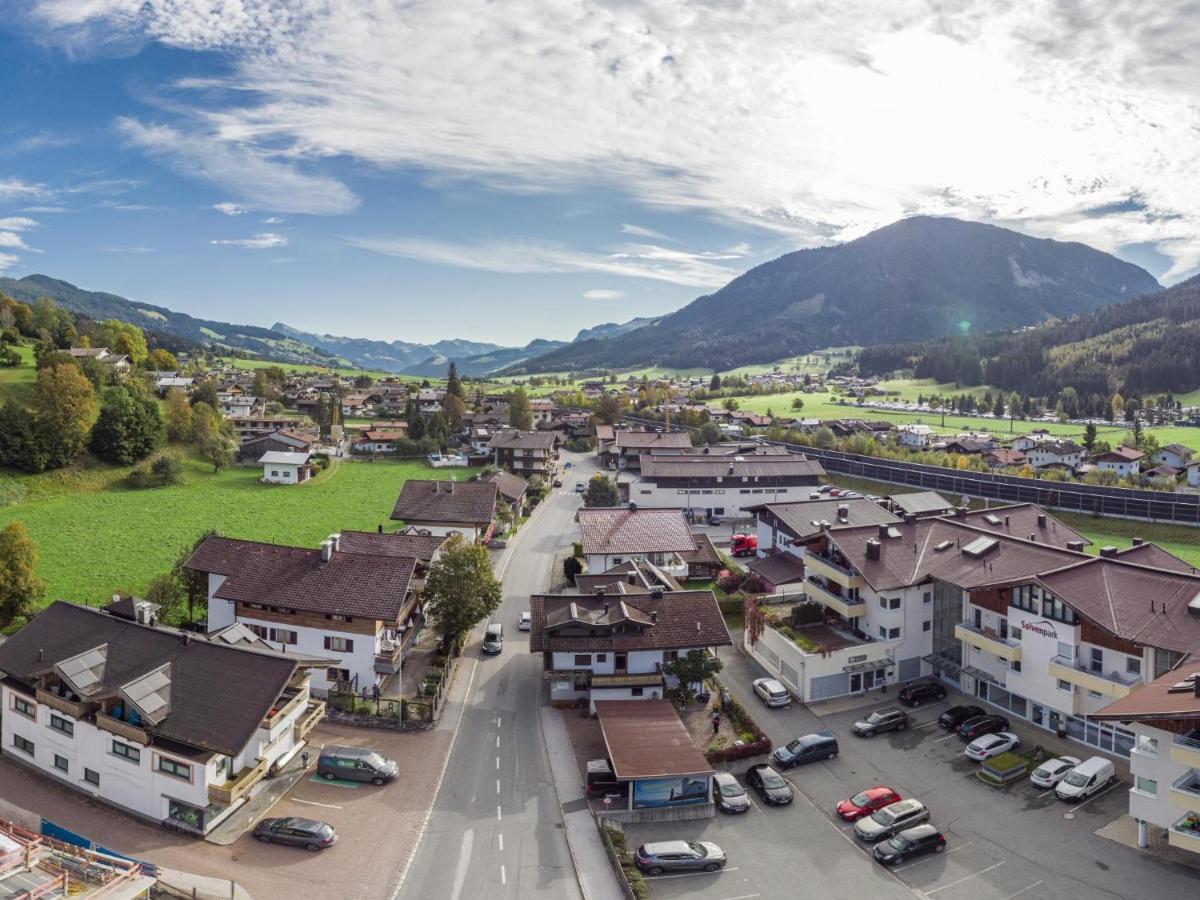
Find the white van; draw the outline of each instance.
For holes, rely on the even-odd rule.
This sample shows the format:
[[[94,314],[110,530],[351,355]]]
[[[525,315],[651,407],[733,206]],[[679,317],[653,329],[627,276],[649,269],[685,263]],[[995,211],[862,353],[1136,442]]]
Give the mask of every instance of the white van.
[[[1115,776],[1115,770],[1112,762],[1101,757],[1093,756],[1072,769],[1056,786],[1056,794],[1060,799],[1072,801],[1082,801],[1104,788]]]

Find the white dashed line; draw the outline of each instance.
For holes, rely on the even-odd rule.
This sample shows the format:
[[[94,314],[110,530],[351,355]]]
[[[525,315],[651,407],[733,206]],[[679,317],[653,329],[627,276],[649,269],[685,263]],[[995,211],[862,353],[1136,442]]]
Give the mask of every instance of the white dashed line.
[[[496,782],[496,790],[497,794],[499,794],[501,790],[501,784],[499,779],[497,779]]]
[[[501,883],[506,885],[506,870],[505,866],[501,863],[500,869],[500,873]]]
[[[498,805],[496,809],[497,809],[497,817],[498,821],[502,820],[502,811],[501,806]]]
[[[500,768],[500,759],[497,755],[495,762],[496,760],[496,768],[498,772]]]
[[[496,740],[496,746],[498,750],[500,746],[500,737],[501,736],[497,735]]]
[[[1010,900],[1044,883],[1040,880],[1030,885],[1001,899],[1004,900]]]
[[[978,872],[966,876],[948,884],[925,892],[925,896],[929,896],[977,877],[995,869],[1004,864],[1007,860],[1003,860],[993,865]]]
[[[762,897],[761,893],[754,893],[752,894],[740,895],[736,897],[728,898],[723,898],[723,900],[750,900],[753,898]]]
[[[498,842],[498,849],[502,852],[504,848],[503,843],[503,835],[500,833],[497,834]]]

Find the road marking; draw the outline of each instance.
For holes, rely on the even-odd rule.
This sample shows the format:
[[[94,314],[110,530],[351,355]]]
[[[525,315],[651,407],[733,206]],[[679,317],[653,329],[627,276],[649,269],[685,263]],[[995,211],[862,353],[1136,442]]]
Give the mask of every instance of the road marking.
[[[1038,799],[1041,799],[1051,794],[1056,792],[1056,788],[1053,787],[1043,792],[1038,794]]]
[[[503,837],[502,833],[497,833],[498,843],[498,849],[502,852],[504,848],[503,845]]]
[[[496,760],[496,766],[497,772],[500,768],[500,759],[497,755],[495,762]]]
[[[1120,785],[1121,781],[1115,781],[1112,785],[1108,787],[1084,801],[1084,802],[1073,808],[1068,812],[1073,813],[1088,803],[1102,796]]]
[[[723,900],[752,900],[750,899],[762,896],[761,893],[751,893],[753,894],[740,895],[736,897],[728,898],[723,898]]]
[[[944,737],[934,740],[933,743],[940,743],[949,740],[958,736],[954,734],[951,734]]]
[[[926,862],[931,861],[939,856],[944,856],[965,848],[973,844],[973,842],[969,841],[965,843],[957,845],[941,854],[929,854],[923,859],[894,868],[893,871],[898,872],[911,868]]]
[[[928,727],[937,724],[939,720],[935,719],[913,727],[919,729]]]
[[[1004,864],[1006,860],[1001,861],[985,869],[959,879],[946,885],[924,892],[926,896],[930,896],[941,891],[972,879],[995,869]]]
[[[467,828],[464,833],[451,893],[450,900],[458,900],[462,893],[469,865],[473,839],[473,829]]]
[[[1044,883],[1040,880],[1011,894],[1001,900],[1010,900]]]
[[[500,781],[498,778],[496,781],[496,790],[497,794],[499,794],[501,790],[501,786]]]
[[[502,884],[506,884],[506,869],[504,864],[501,864],[500,869],[500,878]]]
[[[326,808],[340,810],[344,808],[341,806],[305,800],[293,797],[292,799],[294,802]]]
[[[497,817],[498,821],[502,821],[502,810],[500,805],[497,805],[496,812],[497,810]]]
[[[731,872],[738,871],[740,867],[725,867],[712,872],[700,871],[658,875],[659,876],[648,876],[656,880],[663,880],[673,878],[701,876],[710,876],[719,874],[722,872]]]
[[[500,747],[500,737],[501,736],[497,735],[496,740],[496,746],[498,750]]]

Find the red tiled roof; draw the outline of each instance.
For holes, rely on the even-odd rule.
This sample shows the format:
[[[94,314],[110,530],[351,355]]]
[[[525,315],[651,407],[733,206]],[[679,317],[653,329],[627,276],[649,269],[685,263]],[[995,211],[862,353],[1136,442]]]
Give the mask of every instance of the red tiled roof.
[[[1200,659],[1194,658],[1185,661],[1165,675],[1119,699],[1095,713],[1089,714],[1090,719],[1121,721],[1190,720],[1200,725],[1200,699],[1193,688],[1183,689],[1189,679],[1200,678]]]
[[[694,742],[671,703],[665,700],[597,700],[595,705],[614,774],[620,779],[662,777],[678,775],[705,775],[714,771]]]
[[[677,509],[633,509],[604,507],[580,509],[578,514],[582,532],[584,555],[603,554],[669,552],[693,552],[697,547],[682,510]]]

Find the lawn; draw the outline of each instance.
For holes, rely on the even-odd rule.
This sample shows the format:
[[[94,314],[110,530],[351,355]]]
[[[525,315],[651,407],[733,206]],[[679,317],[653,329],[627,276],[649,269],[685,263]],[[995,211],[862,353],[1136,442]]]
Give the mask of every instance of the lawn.
[[[34,353],[32,348],[24,345],[16,345],[14,348],[21,358],[22,362],[19,366],[8,368],[0,368],[0,401],[5,401],[10,398],[21,400],[32,386],[36,377]]]
[[[376,462],[343,461],[305,485],[273,486],[259,484],[260,468],[238,467],[213,475],[209,466],[197,460],[186,461],[184,484],[145,491],[124,487],[124,470],[99,465],[38,476],[14,476],[1,479],[7,486],[26,489],[24,500],[0,509],[0,525],[14,519],[24,522],[40,551],[38,573],[48,584],[48,598],[93,603],[102,601],[118,589],[142,591],[154,575],[168,569],[176,554],[206,529],[217,529],[227,536],[315,547],[328,535],[341,529],[374,530],[381,522],[390,529],[389,514],[405,479],[432,477],[434,471],[421,462],[388,460]]]
[[[420,376],[403,375],[388,372],[344,367],[335,369],[313,365],[287,363],[256,359],[228,358],[222,362],[235,368],[253,370],[271,367],[278,367],[286,373],[311,373],[328,374],[335,373],[341,376],[343,380],[352,380],[361,375],[367,375],[376,381],[386,378],[393,378],[403,381],[419,382],[424,379]]]

